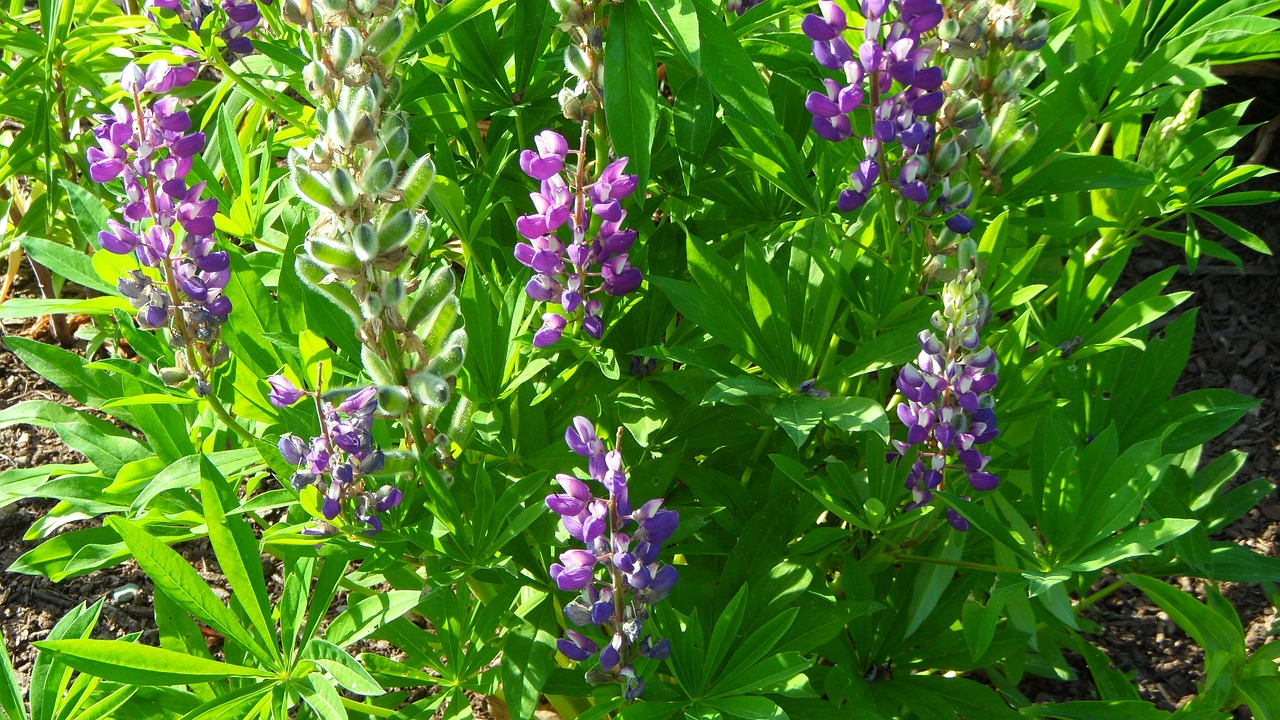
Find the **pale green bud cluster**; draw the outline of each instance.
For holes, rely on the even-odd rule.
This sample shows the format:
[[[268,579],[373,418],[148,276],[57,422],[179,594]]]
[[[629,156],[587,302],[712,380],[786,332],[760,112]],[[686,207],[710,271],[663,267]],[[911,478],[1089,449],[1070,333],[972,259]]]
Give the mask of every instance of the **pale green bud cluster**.
[[[319,211],[294,265],[301,279],[345,311],[356,325],[364,366],[378,388],[378,408],[389,417],[417,413],[420,424],[430,424],[449,400],[465,355],[466,340],[452,272],[447,266],[416,271],[429,244],[431,226],[423,206],[436,174],[430,156],[414,157],[404,117],[391,109],[400,86],[392,71],[411,33],[412,13],[398,10],[396,0],[287,0],[284,16],[308,29],[302,47],[309,60],[302,77],[315,103],[315,139],[289,153],[291,178],[299,197]]]
[[[1186,134],[1199,115],[1203,92],[1198,88],[1191,92],[1175,115],[1162,118],[1153,122],[1143,138],[1137,160],[1138,164],[1149,169],[1157,169],[1166,164],[1171,150],[1177,140]]]
[[[1011,48],[1021,51],[1036,51],[1047,43],[1049,27],[1047,20],[1032,18],[1035,8],[1035,0],[953,0],[946,4],[946,16],[938,28],[938,35],[943,43],[941,51],[950,57],[962,59],[978,58],[985,59],[990,51]]]
[[[958,269],[938,273],[947,277],[941,292],[943,308],[934,312],[930,322],[936,327],[948,334],[947,340],[949,345],[976,347],[979,332],[990,316],[990,305],[988,297],[982,292],[981,279],[976,243],[970,238],[966,237],[957,244]]]
[[[1043,47],[1048,37],[1048,23],[1034,18],[1035,0],[955,0],[945,5],[946,16],[938,29],[942,55],[949,58],[946,84],[950,94],[941,116],[940,139],[933,157],[935,172],[948,173],[971,156],[981,162],[983,174],[998,188],[1000,177],[1018,163],[1035,142],[1038,127],[1022,116],[1021,96],[1042,70],[1042,64],[1036,51]]]

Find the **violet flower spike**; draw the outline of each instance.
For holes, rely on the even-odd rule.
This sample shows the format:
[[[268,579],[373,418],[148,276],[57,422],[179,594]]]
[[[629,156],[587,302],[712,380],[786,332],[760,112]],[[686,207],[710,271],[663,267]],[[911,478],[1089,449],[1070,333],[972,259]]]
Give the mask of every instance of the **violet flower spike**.
[[[638,233],[623,226],[627,215],[621,204],[638,189],[638,176],[625,173],[627,158],[618,158],[602,169],[594,180],[579,176],[577,169],[566,175],[566,159],[571,151],[564,136],[546,129],[534,137],[535,148],[522,151],[520,158],[521,171],[539,182],[539,191],[530,194],[534,212],[517,218],[516,229],[524,241],[514,247],[515,259],[535,272],[524,288],[529,298],[559,308],[548,308],[542,315],[542,326],[534,332],[533,345],[540,348],[556,344],[573,322],[578,322],[589,337],[599,340],[604,334],[603,305],[597,296],[601,293],[614,297],[625,296],[643,285],[643,273],[631,264],[629,252]],[[587,237],[594,216],[601,219],[595,237]],[[567,237],[559,236],[567,224]]]
[[[662,545],[678,529],[679,513],[663,508],[663,499],[652,499],[633,510],[628,491],[628,471],[618,448],[608,449],[590,419],[578,415],[565,431],[566,444],[575,454],[587,458],[588,473],[605,493],[596,498],[592,485],[572,475],[558,474],[556,479],[561,491],[546,496],[546,506],[558,515],[568,535],[584,546],[564,551],[548,571],[560,590],[579,593],[564,609],[565,616],[575,627],[604,626],[607,631],[604,644],[572,629],[557,643],[562,655],[578,663],[598,656],[598,669],[588,670],[588,682],[618,681],[622,686],[624,698],[633,699],[643,692],[644,684],[635,674],[632,664],[637,657],[664,659],[670,655],[670,642],[644,633],[651,607],[668,596],[680,576],[675,567],[658,562]]]
[[[921,350],[915,362],[902,367],[895,384],[904,401],[896,406],[896,414],[907,429],[906,441],[895,440],[886,460],[899,460],[914,446],[918,451],[905,483],[913,498],[904,510],[908,511],[930,504],[934,493],[947,481],[947,475],[963,476],[971,489],[985,492],[999,487],[999,478],[987,468],[991,458],[978,448],[999,436],[990,393],[998,383],[996,356],[990,347],[980,347],[979,333],[990,311],[980,290],[976,270],[967,267],[943,287],[943,309],[933,315],[932,323],[942,337],[927,329],[917,336]],[[967,531],[969,524],[960,513],[948,509],[947,519],[956,530]]]

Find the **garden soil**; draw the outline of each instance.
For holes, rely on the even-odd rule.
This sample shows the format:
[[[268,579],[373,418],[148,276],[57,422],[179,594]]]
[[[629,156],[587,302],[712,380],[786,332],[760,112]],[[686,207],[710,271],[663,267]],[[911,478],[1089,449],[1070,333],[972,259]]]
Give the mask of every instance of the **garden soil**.
[[[1181,309],[1200,308],[1191,357],[1177,392],[1203,388],[1227,388],[1259,399],[1258,407],[1206,449],[1206,461],[1234,448],[1250,454],[1237,483],[1257,478],[1280,479],[1280,259],[1258,255],[1222,239],[1245,259],[1244,273],[1225,263],[1205,259],[1194,274],[1179,270],[1168,291],[1192,290],[1195,294]],[[46,637],[56,621],[76,604],[105,599],[101,618],[93,637],[114,638],[139,631],[145,643],[157,642],[148,579],[132,562],[85,576],[60,582],[0,571],[0,628],[22,683],[29,675],[35,652],[31,644]],[[1142,697],[1169,711],[1190,700],[1203,676],[1203,654],[1193,641],[1141,592],[1128,586],[1106,597],[1086,614],[1099,631],[1088,638],[1108,654],[1114,667],[1133,676]],[[1205,106],[1212,107],[1254,99],[1245,121],[1262,124],[1280,115],[1280,66],[1263,66],[1258,76],[1233,74],[1227,86],[1211,92]],[[50,431],[23,426],[0,430],[0,469],[83,461]],[[1270,556],[1280,555],[1280,496],[1274,492],[1215,538],[1241,543]],[[1241,616],[1250,652],[1280,632],[1276,608],[1257,584],[1224,584],[1221,589]],[[30,398],[76,405],[75,401],[28,369],[0,343],[0,410]],[[38,543],[23,538],[30,526],[50,509],[51,502],[32,498],[0,511],[0,570]],[[1057,702],[1097,697],[1082,658],[1068,654],[1077,678],[1060,681],[1028,676],[1019,688],[1032,702]],[[1122,282],[1121,291],[1164,267],[1183,264],[1182,249],[1154,242],[1135,251]],[[1280,204],[1249,208],[1224,208],[1221,214],[1259,234],[1271,249],[1280,253]],[[206,543],[188,543],[178,548],[220,595],[226,596],[225,584]],[[46,327],[7,324],[2,331],[25,333],[49,341]],[[490,710],[479,696],[471,703],[482,720],[506,715],[498,705]],[[1280,190],[1280,174],[1251,181],[1249,189]],[[1236,154],[1242,160],[1255,151],[1257,130],[1241,142]],[[1203,599],[1203,589],[1194,581],[1183,580],[1179,587]],[[1280,140],[1263,162],[1280,168]],[[361,650],[391,654],[391,648],[375,643]],[[85,527],[90,521],[82,521],[65,527]],[[1114,579],[1104,576],[1098,588]],[[1242,709],[1236,718],[1252,717]]]

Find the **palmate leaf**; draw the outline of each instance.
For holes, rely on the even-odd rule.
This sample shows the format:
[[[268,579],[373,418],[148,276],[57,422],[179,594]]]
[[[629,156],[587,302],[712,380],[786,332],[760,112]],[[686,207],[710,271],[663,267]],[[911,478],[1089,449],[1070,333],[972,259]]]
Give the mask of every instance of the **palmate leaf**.
[[[279,665],[278,650],[273,646],[265,646],[245,628],[244,623],[214,595],[209,586],[181,556],[143,528],[118,516],[107,517],[107,526],[119,533],[141,568],[151,577],[156,586],[164,591],[175,603],[222,634],[240,645],[269,667]]]

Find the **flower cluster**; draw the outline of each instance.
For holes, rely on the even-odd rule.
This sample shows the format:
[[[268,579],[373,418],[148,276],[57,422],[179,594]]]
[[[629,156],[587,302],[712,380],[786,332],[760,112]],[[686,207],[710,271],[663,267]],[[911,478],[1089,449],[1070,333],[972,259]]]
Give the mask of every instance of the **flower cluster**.
[[[402,491],[391,485],[383,485],[375,491],[367,489],[365,478],[383,470],[385,454],[374,446],[371,430],[373,416],[378,406],[376,388],[368,387],[351,394],[335,406],[323,398],[316,398],[321,434],[308,441],[289,433],[279,439],[278,448],[286,462],[299,468],[290,479],[291,487],[300,492],[309,486],[315,486],[320,499],[319,510],[325,520],[302,532],[320,536],[334,534],[338,529],[331,523],[341,516],[348,520],[352,518],[368,526],[367,535],[377,534],[383,527],[379,514],[396,507],[403,499]],[[278,407],[290,406],[309,393],[298,388],[282,375],[268,377],[269,401]]]
[[[602,645],[580,632],[568,630],[557,646],[568,659],[582,662],[599,654],[599,669],[587,672],[587,681],[596,684],[614,681],[623,682],[625,699],[636,699],[645,689],[632,664],[637,657],[664,659],[670,654],[670,641],[646,635],[644,627],[651,606],[666,598],[679,577],[675,567],[657,562],[663,542],[673,534],[679,522],[678,512],[662,509],[663,499],[650,500],[634,510],[628,494],[627,479],[619,449],[607,451],[591,420],[578,415],[566,432],[566,442],[575,453],[588,459],[589,476],[605,487],[608,497],[595,497],[587,483],[565,473],[556,476],[563,492],[547,496],[546,504],[560,516],[566,532],[586,548],[564,551],[549,572],[560,590],[580,592],[580,596],[563,608],[566,616],[576,627],[603,626],[609,639]]]
[[[907,428],[907,441],[894,440],[890,460],[904,456],[913,445],[920,449],[905,482],[913,497],[907,511],[930,503],[933,492],[942,486],[947,469],[962,469],[970,487],[979,491],[993,490],[1000,479],[986,468],[990,459],[977,448],[998,436],[990,392],[998,382],[995,351],[980,344],[980,330],[990,314],[986,297],[981,293],[976,267],[962,267],[955,278],[942,287],[943,310],[933,313],[932,324],[943,337],[925,329],[919,336],[921,351],[915,363],[904,366],[897,379],[897,387],[905,400],[897,406],[897,415]],[[947,510],[948,521],[958,530],[968,530],[968,522],[951,508]]]
[[[93,131],[98,145],[87,150],[90,178],[102,184],[120,180],[127,200],[121,209],[123,222],[112,219],[97,237],[103,250],[117,254],[133,254],[140,264],[151,271],[133,270],[119,281],[118,288],[136,307],[138,324],[154,330],[171,324],[178,344],[192,348],[208,364],[226,352],[212,349],[232,308],[223,291],[229,279],[229,253],[214,249],[214,217],[218,208],[216,199],[202,199],[205,183],[187,184],[193,157],[205,147],[205,135],[191,131],[192,121],[176,97],[165,94],[193,82],[200,67],[196,62],[174,65],[162,60],[149,65],[145,71],[132,62],[124,68],[119,83],[131,100],[130,106],[118,103]],[[192,357],[178,356],[185,372],[199,373]]]
[[[863,0],[861,8],[865,21],[856,53],[844,35],[849,28],[845,11],[832,0],[819,2],[821,15],[807,15],[801,28],[810,40],[819,65],[844,74],[842,79],[824,78],[826,93],[812,92],[805,105],[814,117],[812,126],[821,137],[837,143],[853,136],[850,114],[867,104],[872,118],[872,136],[863,139],[866,158],[851,175],[852,186],[841,193],[837,207],[844,212],[854,211],[866,202],[871,188],[888,169],[881,166],[886,162],[885,144],[897,142],[902,150],[896,183],[900,195],[913,203],[925,204],[929,194],[925,181],[936,133],[932,118],[944,104],[942,67],[930,64],[934,46],[922,38],[943,20],[942,6],[935,0],[893,0],[896,17],[890,17],[890,0]]]
[[[262,16],[256,0],[221,0],[220,6],[227,16],[227,22],[219,34],[229,52],[239,55],[246,55],[254,52],[254,44],[247,34],[260,24]],[[198,31],[213,9],[212,4],[203,0],[190,0],[189,24],[193,31]],[[168,9],[180,15],[183,11],[183,0],[149,0],[148,7]],[[271,0],[263,0],[266,4],[270,4]]]
[[[570,318],[581,312],[582,328],[592,337],[598,339],[603,335],[602,303],[591,295],[601,292],[618,297],[637,289],[643,280],[642,272],[630,265],[627,254],[638,233],[623,227],[627,214],[619,202],[637,190],[638,176],[625,174],[626,157],[608,164],[593,181],[585,182],[585,150],[580,148],[572,188],[563,173],[569,150],[565,137],[546,129],[535,137],[536,150],[524,150],[520,158],[520,166],[527,175],[540,182],[540,190],[530,195],[537,212],[517,218],[517,230],[528,241],[517,244],[514,257],[536,273],[524,289],[533,300],[560,305],[561,312],[547,312],[533,342],[539,348],[558,342]],[[571,239],[567,245],[557,237],[557,231],[567,223]],[[592,238],[587,237],[592,227],[592,214],[600,220]]]

